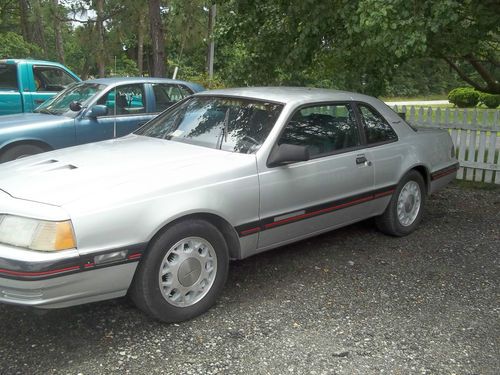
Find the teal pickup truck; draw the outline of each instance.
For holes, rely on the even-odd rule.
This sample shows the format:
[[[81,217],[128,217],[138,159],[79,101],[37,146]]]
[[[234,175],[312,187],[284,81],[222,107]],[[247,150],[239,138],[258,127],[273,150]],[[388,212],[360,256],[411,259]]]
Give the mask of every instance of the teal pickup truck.
[[[27,112],[31,112],[42,103],[53,96],[58,92],[64,89],[70,84],[74,82],[80,81],[80,78],[63,65],[53,62],[37,60],[17,59],[8,59],[4,60],[0,60],[0,115],[13,114]]]

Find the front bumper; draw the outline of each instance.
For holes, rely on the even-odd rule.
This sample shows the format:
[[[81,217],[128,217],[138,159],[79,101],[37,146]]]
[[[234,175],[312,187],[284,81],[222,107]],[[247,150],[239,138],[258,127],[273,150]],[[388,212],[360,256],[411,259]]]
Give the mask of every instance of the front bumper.
[[[84,256],[80,256],[77,250],[71,250],[49,253],[30,251],[0,244],[0,302],[14,304],[50,308],[59,308],[118,297],[125,295],[130,285],[143,250],[143,246],[132,246],[122,249],[116,249],[99,252]],[[97,264],[94,260],[100,256],[119,252],[125,254],[124,258],[117,260],[113,258],[108,262]]]

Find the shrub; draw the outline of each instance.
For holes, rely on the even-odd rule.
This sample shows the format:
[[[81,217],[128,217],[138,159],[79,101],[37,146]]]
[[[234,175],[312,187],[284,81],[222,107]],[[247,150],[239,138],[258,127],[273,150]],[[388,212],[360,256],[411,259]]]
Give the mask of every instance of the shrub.
[[[500,95],[498,95],[480,92],[480,102],[488,107],[494,109],[500,106]]]
[[[471,107],[475,107],[479,102],[480,97],[480,93],[474,89],[469,87],[462,87],[460,88],[455,88],[448,94],[448,98],[449,102],[454,104],[458,107],[462,108]]]

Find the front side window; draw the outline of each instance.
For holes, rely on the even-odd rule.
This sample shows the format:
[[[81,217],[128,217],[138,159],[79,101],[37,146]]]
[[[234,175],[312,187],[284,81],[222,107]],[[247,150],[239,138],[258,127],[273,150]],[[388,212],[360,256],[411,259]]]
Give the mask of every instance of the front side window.
[[[190,98],[169,110],[138,130],[134,134],[165,139],[233,152],[246,153],[252,153],[258,150],[268,135],[282,110],[284,105],[249,99],[198,96]]]
[[[118,86],[112,89],[106,94],[98,100],[98,104],[107,106],[109,116],[116,115],[128,115],[146,113],[144,89],[143,84],[131,84],[129,85]]]
[[[43,91],[55,92],[63,90],[71,84],[77,81],[77,80],[62,69],[54,67],[37,66],[33,67],[33,72],[35,81],[36,91]]]
[[[50,99],[39,106],[35,111],[36,112],[54,114],[62,114],[68,112],[76,114],[78,112],[72,112],[69,107],[70,103],[74,101],[79,103],[82,108],[87,106],[100,92],[105,89],[105,85],[93,83],[78,83],[69,87],[51,99]]]
[[[156,112],[162,111],[179,101],[185,97],[191,94],[185,87],[179,86],[175,84],[170,84],[157,83],[152,84],[156,105]]]
[[[331,153],[358,146],[360,142],[359,134],[354,115],[350,105],[346,104],[337,104],[333,105],[323,105],[307,107],[301,109],[295,113],[286,126],[284,131],[280,138],[278,144],[288,143],[289,144],[307,146],[311,157]]]
[[[360,103],[358,106],[360,111],[362,121],[368,144],[372,144],[384,142],[389,142],[397,140],[397,135],[388,123],[380,114],[369,107]]]

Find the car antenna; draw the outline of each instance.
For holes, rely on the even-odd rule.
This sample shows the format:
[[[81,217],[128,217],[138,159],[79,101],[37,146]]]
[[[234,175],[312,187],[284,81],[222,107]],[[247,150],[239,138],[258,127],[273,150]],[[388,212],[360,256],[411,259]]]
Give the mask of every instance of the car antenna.
[[[116,112],[117,106],[117,92],[116,87],[115,85],[114,92],[114,104],[113,129],[113,138],[116,138],[116,122],[117,110]]]

